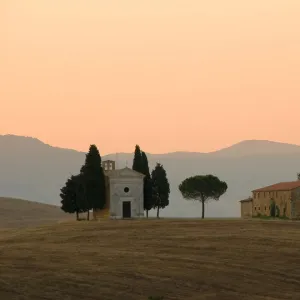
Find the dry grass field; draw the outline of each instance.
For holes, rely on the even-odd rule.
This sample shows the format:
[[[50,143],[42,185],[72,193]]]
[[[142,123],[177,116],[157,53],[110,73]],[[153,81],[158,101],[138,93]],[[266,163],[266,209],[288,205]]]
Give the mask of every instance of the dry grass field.
[[[74,216],[69,215],[64,213],[59,207],[40,203],[23,200],[19,199],[0,197],[0,228],[14,228],[29,227],[41,225],[45,224],[56,223],[59,221],[74,219]]]
[[[287,221],[199,220],[160,220],[146,220],[116,221],[112,220],[71,222],[35,228],[0,230],[0,299],[7,300],[13,299],[32,300],[38,299],[61,300],[73,299],[84,300],[132,299],[147,300],[149,296],[163,296],[167,299],[220,299],[237,300],[246,299],[251,300],[300,299],[300,223]]]

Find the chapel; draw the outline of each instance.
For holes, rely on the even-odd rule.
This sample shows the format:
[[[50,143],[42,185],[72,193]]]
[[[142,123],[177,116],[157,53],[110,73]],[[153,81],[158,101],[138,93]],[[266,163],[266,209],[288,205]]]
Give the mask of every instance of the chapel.
[[[102,166],[105,174],[106,190],[106,207],[102,210],[93,210],[93,217],[95,219],[104,218],[123,219],[144,217],[144,201],[143,197],[144,183],[144,174],[135,171],[127,167],[120,169],[116,169],[115,161],[110,160],[102,161]]]

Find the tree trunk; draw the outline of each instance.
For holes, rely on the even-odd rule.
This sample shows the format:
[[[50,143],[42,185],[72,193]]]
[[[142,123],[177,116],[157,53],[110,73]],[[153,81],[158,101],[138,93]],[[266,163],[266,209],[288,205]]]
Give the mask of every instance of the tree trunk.
[[[146,216],[148,219],[148,210],[146,210]]]
[[[87,220],[89,220],[90,212],[90,210],[88,210],[87,213]]]
[[[76,219],[78,222],[79,218],[79,214],[77,210],[76,212]]]
[[[161,199],[158,195],[159,202],[158,200],[157,213],[157,218],[159,218],[159,212],[161,201]]]
[[[205,202],[206,201],[202,200],[202,219],[204,219],[205,213]]]

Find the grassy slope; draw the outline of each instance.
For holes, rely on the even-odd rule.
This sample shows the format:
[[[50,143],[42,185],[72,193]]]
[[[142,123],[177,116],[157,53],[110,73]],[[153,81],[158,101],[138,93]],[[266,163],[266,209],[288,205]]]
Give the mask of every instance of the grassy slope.
[[[150,295],[163,295],[167,299],[208,299],[223,300],[300,299],[300,222],[277,221],[209,220],[165,220],[109,221],[71,222],[36,228],[7,230],[0,232],[0,299],[20,299],[27,300],[44,299],[55,300],[70,299],[74,300],[111,299],[146,299]]]
[[[74,217],[64,213],[59,207],[51,205],[44,204],[23,200],[10,198],[6,198],[0,197],[0,228],[13,227],[22,227],[35,226],[60,221],[66,219],[74,218]]]

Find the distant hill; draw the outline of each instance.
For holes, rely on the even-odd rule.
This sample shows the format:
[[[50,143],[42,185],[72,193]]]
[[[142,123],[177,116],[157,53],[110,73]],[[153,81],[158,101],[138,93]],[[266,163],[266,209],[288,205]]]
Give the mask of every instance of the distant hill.
[[[265,140],[246,140],[239,143],[233,145],[229,147],[210,153],[210,155],[220,156],[227,157],[239,157],[251,155],[260,155],[265,154],[269,155],[280,154],[296,154],[300,153],[300,146],[296,145],[276,142]]]
[[[208,217],[235,217],[240,215],[240,209],[238,201],[249,196],[251,190],[278,182],[295,180],[297,172],[300,172],[300,146],[267,141],[249,140],[215,152],[207,153],[178,152],[163,154],[148,154],[150,168],[154,167],[156,162],[162,163],[167,171],[171,187],[170,206],[162,211],[162,216],[169,217],[197,217],[201,215],[201,208],[199,204],[183,200],[178,190],[179,183],[188,176],[211,173],[218,176],[227,182],[229,187],[228,191],[218,202],[214,201],[208,204],[206,211]],[[44,203],[59,205],[60,201],[59,197],[60,189],[70,175],[78,173],[81,166],[84,162],[85,153],[72,150],[53,147],[33,138],[10,135],[0,135],[0,195],[6,197],[22,198]],[[132,165],[133,153],[108,154],[102,158],[117,160],[117,167],[124,167],[127,160],[130,167]],[[97,145],[101,151],[101,145]]]
[[[72,218],[71,215],[66,215],[59,207],[51,205],[44,204],[18,199],[10,198],[6,198],[0,197],[0,228],[18,228],[27,227],[45,224],[55,223],[59,221],[68,220]]]

